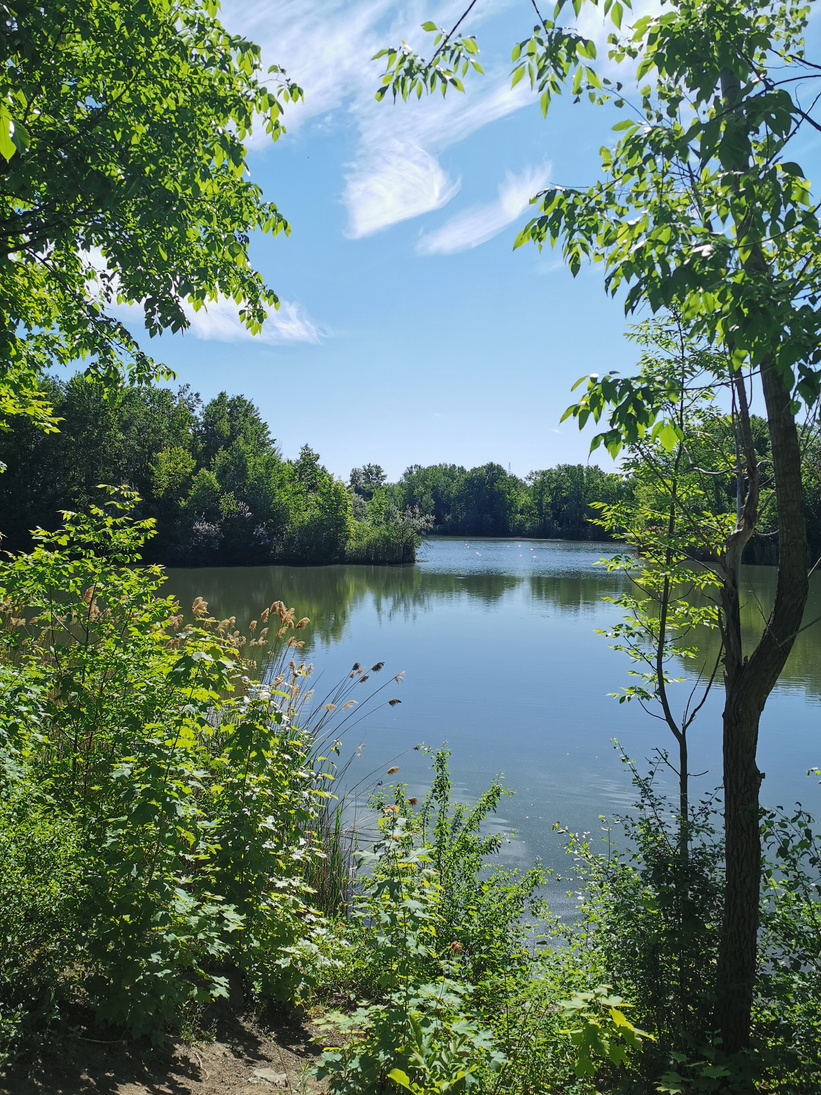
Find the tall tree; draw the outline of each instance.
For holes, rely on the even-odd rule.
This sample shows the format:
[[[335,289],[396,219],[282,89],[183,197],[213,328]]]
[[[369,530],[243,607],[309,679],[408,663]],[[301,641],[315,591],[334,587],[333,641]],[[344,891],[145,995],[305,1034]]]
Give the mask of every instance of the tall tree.
[[[186,304],[200,309],[220,293],[239,301],[242,320],[255,333],[278,298],[248,262],[249,233],[288,231],[287,222],[247,176],[245,141],[253,124],[261,124],[274,140],[282,133],[282,104],[302,94],[277,67],[272,68],[273,90],[260,83],[260,48],[225,30],[217,18],[218,0],[9,0],[0,11],[0,284],[0,421],[21,413],[47,427],[55,425],[39,379],[50,365],[88,358],[90,369],[112,383],[126,370],[138,381],[162,373],[108,308],[115,300],[138,307],[151,334],[187,327]]]
[[[539,196],[540,212],[520,234],[516,243],[559,244],[574,276],[586,260],[603,263],[607,291],[624,295],[626,311],[675,309],[693,334],[720,351],[714,382],[725,387],[735,408],[742,486],[737,518],[724,544],[720,573],[725,696],[723,727],[726,874],[724,914],[716,977],[716,1021],[728,1052],[748,1045],[755,975],[761,860],[759,797],[762,776],[756,762],[760,717],[800,629],[808,591],[807,550],[797,418],[821,393],[821,249],[817,211],[804,169],[787,154],[799,131],[821,125],[803,100],[801,87],[821,77],[821,66],[805,59],[803,37],[810,8],[794,0],[669,0],[661,13],[639,18],[622,34],[625,5],[617,0],[573,0],[572,12],[598,6],[613,25],[607,57],[623,70],[631,89],[598,74],[595,43],[573,24],[564,0],[558,0],[530,37],[513,48],[513,83],[527,77],[540,94],[543,113],[560,92],[629,111],[615,126],[615,144],[601,150],[602,178],[588,187],[553,187]],[[756,529],[761,509],[760,475],[749,410],[753,391],[760,390],[766,411],[778,521],[779,569],[774,607],[756,643],[745,650],[740,627],[739,571],[743,549]],[[611,375],[591,378],[583,398],[571,411],[581,423],[606,417],[610,428],[597,438],[613,451],[649,431],[672,449],[681,426],[665,417],[654,386]],[[477,52],[474,39],[439,30],[432,60],[418,58],[405,46],[384,51],[388,67],[377,97],[456,85]]]
[[[376,491],[386,483],[387,475],[379,464],[367,464],[351,470],[349,481],[350,488],[364,499],[370,500]]]

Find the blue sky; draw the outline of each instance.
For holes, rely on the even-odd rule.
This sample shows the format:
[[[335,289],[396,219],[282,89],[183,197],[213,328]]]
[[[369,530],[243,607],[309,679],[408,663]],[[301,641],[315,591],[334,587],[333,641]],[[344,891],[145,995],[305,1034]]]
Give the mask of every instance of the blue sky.
[[[465,94],[405,103],[374,100],[382,68],[370,59],[379,48],[404,40],[427,50],[420,24],[427,18],[449,27],[464,7],[459,3],[422,3],[391,0],[224,0],[222,21],[262,45],[264,63],[283,65],[304,90],[305,101],[286,112],[287,134],[277,142],[253,138],[250,159],[251,174],[291,223],[291,237],[254,239],[251,257],[283,303],[256,339],[243,332],[230,305],[221,303],[193,316],[191,330],[146,345],[207,399],[223,389],[254,399],[287,457],[307,442],[320,453],[323,463],[343,479],[354,466],[375,461],[396,479],[410,463],[452,462],[472,466],[495,460],[522,476],[533,469],[586,460],[589,441],[572,423],[559,424],[573,382],[586,373],[630,368],[635,352],[623,336],[626,323],[621,304],[605,297],[600,267],[587,268],[574,280],[556,255],[527,247],[512,251],[514,237],[531,212],[526,200],[549,182],[579,185],[596,178],[599,150],[615,118],[588,105],[559,100],[545,120],[524,81],[510,91],[510,47],[531,33],[535,16],[529,0],[479,0],[465,25],[479,40],[485,75],[468,79]],[[603,40],[602,18],[591,11],[586,29]]]

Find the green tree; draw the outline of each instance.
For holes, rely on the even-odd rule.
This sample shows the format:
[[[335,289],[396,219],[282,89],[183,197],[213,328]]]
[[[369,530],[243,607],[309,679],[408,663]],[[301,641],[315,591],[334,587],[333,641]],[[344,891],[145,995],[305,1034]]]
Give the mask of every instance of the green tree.
[[[619,475],[603,472],[598,466],[561,464],[553,468],[530,473],[527,478],[535,514],[535,530],[540,536],[555,537],[567,537],[584,540],[601,536],[601,531],[596,529],[593,523],[597,512],[591,507],[593,503],[613,504],[624,492],[625,485]]]
[[[349,482],[351,489],[367,500],[371,499],[375,491],[384,486],[387,480],[386,474],[379,464],[369,464],[351,470]]]
[[[458,519],[457,500],[460,482],[466,474],[466,468],[455,465],[438,464],[434,466],[424,467],[420,465],[413,465],[406,469],[398,485],[402,492],[402,504],[407,507],[418,510],[421,514],[432,517],[436,531],[441,532],[449,531],[456,523]]]
[[[111,383],[126,370],[139,381],[167,371],[157,367],[107,308],[116,300],[140,307],[150,334],[187,327],[185,303],[197,310],[221,294],[239,301],[242,321],[255,333],[278,300],[247,259],[250,233],[288,231],[284,218],[247,176],[245,141],[256,123],[274,139],[280,136],[282,104],[302,94],[277,67],[272,68],[273,91],[260,82],[260,48],[225,30],[217,19],[217,0],[151,0],[138,4],[120,0],[10,0],[0,15],[0,46],[4,60],[0,83],[0,308],[6,320],[0,329],[0,420],[22,413],[46,427],[54,425],[41,376],[50,365],[89,359],[88,369]]]
[[[660,14],[640,17],[622,34],[623,3],[604,0],[600,6],[613,25],[607,57],[624,71],[630,90],[598,74],[595,44],[569,21],[565,0],[560,0],[513,51],[513,83],[527,77],[540,94],[543,113],[563,90],[597,104],[631,109],[617,124],[614,144],[601,150],[602,179],[587,187],[552,187],[540,196],[538,214],[519,235],[516,243],[559,244],[574,276],[588,259],[604,265],[606,290],[623,295],[628,314],[643,304],[655,312],[674,309],[694,336],[720,351],[713,381],[726,387],[735,405],[743,486],[737,517],[724,543],[720,563],[724,682],[723,745],[726,871],[723,920],[716,974],[716,1023],[731,1054],[748,1045],[756,966],[761,857],[759,798],[762,776],[756,761],[760,717],[799,631],[808,592],[807,548],[797,414],[817,400],[821,391],[821,254],[818,217],[805,170],[788,156],[788,147],[803,127],[821,128],[801,94],[802,85],[819,77],[819,66],[805,59],[803,37],[810,8],[796,1],[671,0]],[[742,552],[757,528],[761,510],[760,475],[749,410],[750,392],[758,387],[763,397],[771,452],[779,538],[779,573],[774,607],[755,645],[744,649],[740,624],[739,574]],[[664,416],[656,386],[610,375],[591,378],[580,402],[571,411],[581,423],[606,417],[609,428],[595,439],[613,451],[649,432],[672,450],[681,428]],[[406,47],[387,51],[387,68],[379,98],[389,86],[406,97],[414,89],[454,86],[456,63],[466,67],[476,48],[472,39],[443,34],[431,63],[416,59]],[[585,0],[573,0],[577,16]]]
[[[95,496],[97,484],[107,480],[129,485],[144,498],[144,509],[150,509],[154,498],[158,454],[163,450],[185,453],[184,460],[191,463],[196,445],[193,432],[197,401],[185,387],[175,393],[164,387],[135,386],[108,392],[100,382],[77,374],[64,383],[45,377],[42,389],[60,422],[60,432],[45,433],[30,419],[20,419],[13,430],[0,432],[0,458],[9,471],[0,478],[0,502],[7,548],[28,549],[33,545],[28,531],[36,526],[54,529],[60,509],[84,510]],[[167,502],[167,483],[162,489]]]
[[[229,397],[224,390],[203,408],[198,427],[198,432],[205,464],[211,461],[220,450],[229,450],[237,441],[260,451],[275,450],[275,444],[271,438],[269,429],[253,402],[241,395]]]
[[[461,479],[456,504],[461,517],[457,531],[499,536],[507,535],[514,531],[516,516],[520,507],[521,482],[514,476],[508,474],[500,464],[489,463],[481,467],[473,468]]]

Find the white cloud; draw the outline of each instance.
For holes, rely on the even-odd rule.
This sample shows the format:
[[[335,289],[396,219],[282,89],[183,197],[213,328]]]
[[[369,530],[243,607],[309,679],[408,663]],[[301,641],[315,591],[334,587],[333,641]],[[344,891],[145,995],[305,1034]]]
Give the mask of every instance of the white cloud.
[[[209,341],[232,342],[251,339],[264,343],[306,342],[317,343],[326,333],[308,315],[303,306],[297,302],[281,301],[278,311],[271,308],[260,333],[253,336],[240,320],[238,308],[231,299],[218,298],[197,311],[187,304],[183,307],[190,324],[189,331],[198,339]]]
[[[239,308],[231,298],[219,297],[196,310],[187,302],[183,302],[183,310],[189,322],[188,330],[198,339],[206,341],[232,342],[250,339],[267,343],[304,342],[316,343],[329,334],[328,330],[311,318],[301,303],[281,300],[278,309],[268,307],[268,316],[259,333],[254,335],[244,326],[239,314]],[[98,247],[83,253],[91,268],[100,275],[108,271],[109,281],[105,295],[100,279],[88,283],[92,298],[109,307],[112,313],[124,321],[144,321],[144,309],[139,303],[111,302],[116,296],[119,283],[118,275],[109,273],[105,258]]]
[[[457,193],[460,184],[446,173],[437,158],[442,151],[488,124],[524,106],[532,97],[524,82],[515,89],[510,88],[508,61],[486,64],[487,76],[470,79],[468,92],[416,103],[376,103],[374,97],[382,68],[370,60],[379,49],[404,39],[423,52],[430,49],[430,38],[418,29],[426,17],[450,28],[465,8],[461,0],[355,0],[245,0],[226,0],[222,19],[229,29],[240,30],[262,46],[264,64],[279,63],[304,90],[305,103],[287,106],[285,124],[291,134],[310,121],[338,126],[350,122],[357,130],[356,153],[346,172],[342,201],[348,210],[347,236],[357,239],[404,220],[441,208]],[[471,14],[470,31],[515,0],[487,0]]]
[[[235,342],[253,339],[257,342],[271,344],[295,342],[305,342],[316,343],[329,334],[328,330],[313,320],[299,302],[281,301],[279,309],[268,308],[268,316],[259,333],[253,336],[239,318],[239,307],[230,299],[220,298],[209,302],[196,312],[187,301],[182,307],[189,322],[187,330],[196,338],[204,341]],[[111,306],[110,311],[125,323],[143,323],[144,311],[140,304],[120,302]]]
[[[449,202],[460,187],[460,180],[451,180],[434,157],[424,149],[410,141],[393,140],[384,146],[370,149],[348,176],[345,194],[345,202],[349,211],[348,235],[353,238],[360,238],[399,222],[442,207]]]
[[[441,228],[421,236],[416,247],[418,254],[449,254],[478,246],[494,237],[517,219],[529,207],[530,199],[546,186],[550,173],[550,166],[546,165],[539,168],[527,168],[520,176],[508,172],[503,183],[499,187],[499,195],[496,201],[473,207],[451,218]]]

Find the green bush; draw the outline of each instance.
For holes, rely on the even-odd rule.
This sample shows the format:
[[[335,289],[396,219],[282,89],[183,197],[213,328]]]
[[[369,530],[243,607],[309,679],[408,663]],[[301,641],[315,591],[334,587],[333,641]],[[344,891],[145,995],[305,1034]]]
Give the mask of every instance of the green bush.
[[[345,1015],[333,1012],[324,1021],[349,1036],[342,1050],[325,1050],[315,1072],[319,1079],[327,1078],[331,1095],[373,1095],[386,1090],[386,1082],[417,1094],[457,1092],[479,1085],[480,1075],[497,1073],[505,1059],[496,1051],[491,1035],[472,1014],[468,1000],[473,988],[457,978],[456,967],[438,959],[437,928],[442,891],[426,851],[413,848],[413,827],[389,810],[380,823],[381,836],[372,851],[361,856],[372,872],[364,883],[359,913],[367,927],[378,972],[379,999]]]
[[[46,852],[76,874],[53,873],[67,895],[82,892],[80,903],[66,905],[85,939],[82,949],[70,950],[71,932],[50,967],[54,983],[70,965],[101,1016],[137,1034],[158,1032],[186,1001],[204,1001],[227,992],[226,970],[239,969],[260,994],[294,1000],[317,974],[322,923],[311,910],[304,865],[319,853],[313,835],[323,782],[312,769],[310,737],[296,727],[296,701],[305,669],[288,660],[299,647],[293,613],[277,602],[263,612],[249,645],[259,649],[272,633],[281,646],[283,667],[275,690],[251,682],[241,652],[247,641],[231,620],[213,620],[199,598],[187,622],[173,599],[160,597],[161,570],[139,566],[139,550],[152,525],[130,519],[133,494],[112,492],[106,505],[92,507],[89,516],[65,513],[65,527],[55,534],[39,530],[34,552],[12,558],[0,571],[6,626],[2,633],[6,666],[0,696],[0,757],[6,777],[0,789],[10,810],[10,788],[27,771],[32,791],[55,810],[54,830],[39,823],[25,839],[43,849],[42,872],[29,851],[19,870],[31,871],[28,900],[38,909],[51,907]],[[20,950],[8,959],[6,973],[23,991],[34,975]],[[78,867],[72,856],[76,847],[83,848]]]
[[[60,979],[82,951],[78,912],[84,898],[84,851],[80,833],[72,819],[56,811],[27,781],[15,781],[0,799],[0,987],[0,1067],[19,1053],[37,1048],[60,1013]]]

